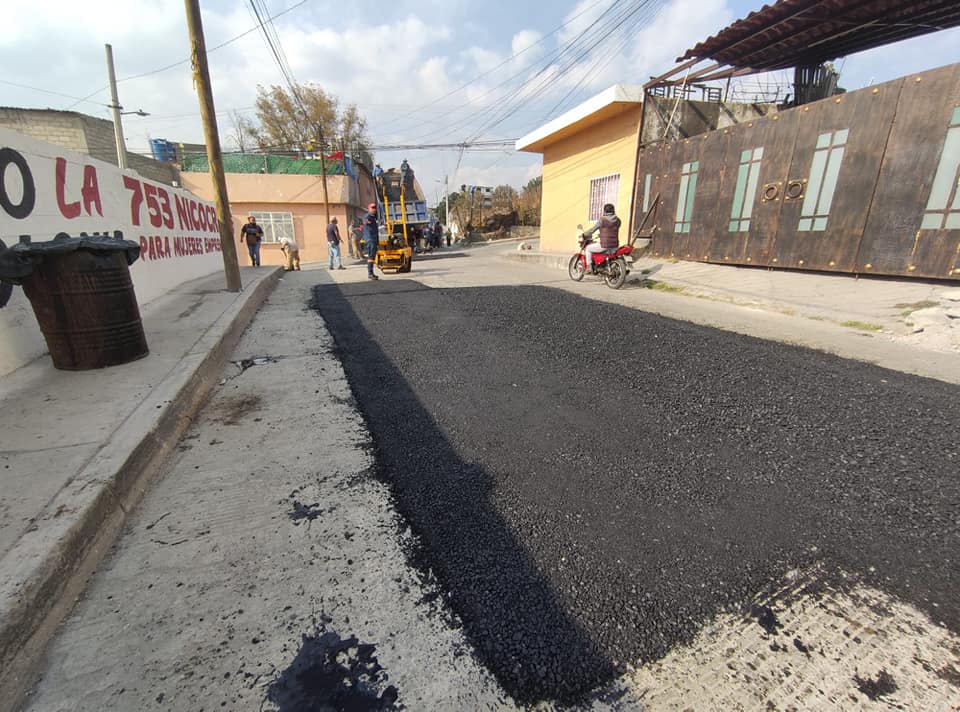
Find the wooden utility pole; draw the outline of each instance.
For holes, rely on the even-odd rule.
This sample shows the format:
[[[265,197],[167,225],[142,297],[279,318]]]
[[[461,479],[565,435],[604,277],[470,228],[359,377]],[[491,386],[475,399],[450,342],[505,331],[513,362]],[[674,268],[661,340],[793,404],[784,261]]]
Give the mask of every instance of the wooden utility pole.
[[[326,220],[326,224],[329,225],[331,220],[329,207],[328,194],[324,153],[324,139],[322,127],[317,125],[319,147],[323,195],[324,201]]]
[[[227,291],[239,292],[242,288],[236,245],[234,241],[232,219],[228,199],[219,137],[209,75],[199,0],[185,0],[185,4],[191,48],[191,58],[195,85],[199,99],[210,173],[213,183],[215,208],[220,227],[221,245]]]

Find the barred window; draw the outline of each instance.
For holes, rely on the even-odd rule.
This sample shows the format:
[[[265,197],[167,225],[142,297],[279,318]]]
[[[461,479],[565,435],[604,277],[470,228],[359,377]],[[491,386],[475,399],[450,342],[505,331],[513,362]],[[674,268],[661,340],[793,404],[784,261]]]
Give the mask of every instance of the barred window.
[[[590,188],[589,220],[594,221],[598,220],[602,214],[603,204],[610,203],[616,205],[619,189],[620,174],[613,174],[590,180]]]
[[[292,213],[286,212],[259,212],[253,211],[248,214],[255,218],[257,223],[262,229],[264,233],[262,242],[277,243],[281,237],[287,237],[295,241]]]

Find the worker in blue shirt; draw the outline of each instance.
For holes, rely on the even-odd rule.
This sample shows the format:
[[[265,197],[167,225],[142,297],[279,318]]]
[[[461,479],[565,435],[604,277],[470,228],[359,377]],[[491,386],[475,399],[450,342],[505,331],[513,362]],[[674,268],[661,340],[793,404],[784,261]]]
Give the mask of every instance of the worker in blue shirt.
[[[368,279],[375,280],[379,279],[374,273],[374,267],[379,241],[379,228],[377,214],[377,205],[371,202],[368,206],[368,214],[364,217],[363,226],[364,240],[367,257]]]

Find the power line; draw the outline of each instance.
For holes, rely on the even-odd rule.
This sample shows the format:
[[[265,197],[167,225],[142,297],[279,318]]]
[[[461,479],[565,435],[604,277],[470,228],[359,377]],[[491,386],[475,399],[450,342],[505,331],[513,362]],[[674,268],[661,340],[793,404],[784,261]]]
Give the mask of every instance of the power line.
[[[150,71],[121,78],[117,80],[118,84],[124,82],[145,77],[164,72],[179,66],[190,63],[192,59],[188,58]],[[212,52],[222,48],[260,29],[260,25],[257,25],[205,51],[208,56]],[[105,85],[72,104],[65,110],[70,110],[79,103],[88,101],[92,97],[99,93],[108,89],[110,85]],[[280,12],[270,17],[271,21],[276,18],[280,17],[305,4],[309,0],[300,0],[300,1]]]
[[[526,52],[541,44],[547,39],[561,30],[604,0],[596,0],[581,11],[545,35],[541,39],[507,58],[489,70],[478,75],[444,95],[407,113],[395,118],[394,120],[401,120],[409,117],[449,97],[466,88],[478,80],[492,73],[515,59]]]
[[[613,1],[605,10],[584,29],[571,40],[548,55],[537,72],[530,78],[520,84],[507,94],[506,101],[512,100],[526,88],[531,86],[539,79],[542,86],[545,81],[541,77],[557,62],[563,60],[560,71],[567,68],[566,56],[579,50],[579,43],[588,32],[602,22],[601,32],[614,23],[608,19],[604,19],[617,5]],[[479,118],[491,114],[497,110],[497,105],[491,104],[467,119],[459,121],[448,127],[448,131],[467,126]],[[478,99],[483,99],[508,84],[527,71],[521,70],[481,95]],[[418,141],[443,132],[439,131],[432,131],[417,137]],[[554,75],[549,75],[545,78],[548,82]],[[541,86],[534,96],[543,90]],[[476,132],[470,136],[476,136]]]
[[[63,93],[40,88],[8,81],[6,80],[0,80],[0,83],[16,87],[30,90],[71,99],[76,99],[78,103],[87,101],[87,99],[83,99]],[[89,103],[104,107],[108,107],[110,105],[99,102],[89,101]]]
[[[564,104],[583,84],[588,78],[607,66],[615,57],[619,55],[634,35],[636,29],[645,21],[650,19],[650,13],[646,13],[634,21],[632,30],[622,31],[620,40],[616,45],[598,54],[592,66],[583,71],[581,78],[544,116],[544,120],[559,110]],[[638,11],[646,6],[652,5],[655,13],[662,5],[662,0],[644,0],[637,9]]]
[[[474,138],[506,121],[514,115],[517,108],[524,103],[528,103],[543,94],[551,88],[554,77],[573,70],[593,49],[592,44],[584,42],[582,47],[577,47],[577,53],[571,58],[567,58],[562,66],[553,74],[544,76],[530,94],[519,99],[512,106],[508,106],[497,115],[489,120],[473,133],[470,138]],[[602,35],[608,39],[618,33],[623,37],[629,38],[627,21],[647,6],[650,0],[635,0],[630,4],[620,8],[617,12],[605,17],[617,4],[612,5],[578,36],[575,42],[595,28],[597,33]],[[583,75],[574,90],[590,75],[591,67],[583,71]],[[513,98],[522,92],[523,85],[512,92]],[[612,59],[611,46],[609,42],[605,51]],[[573,89],[561,101],[561,103],[569,97]],[[603,50],[599,56],[604,57]],[[608,58],[604,65],[610,61]],[[626,43],[622,40],[621,45]]]

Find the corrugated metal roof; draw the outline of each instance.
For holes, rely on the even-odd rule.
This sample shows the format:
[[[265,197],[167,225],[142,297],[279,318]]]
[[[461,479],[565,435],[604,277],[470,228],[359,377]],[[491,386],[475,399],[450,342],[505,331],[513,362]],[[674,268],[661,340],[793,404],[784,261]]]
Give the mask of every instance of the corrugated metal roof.
[[[766,5],[687,51],[678,61],[690,59],[710,59],[733,67],[765,70],[814,65],[875,47],[960,25],[960,1],[951,0],[780,0],[772,5]]]

